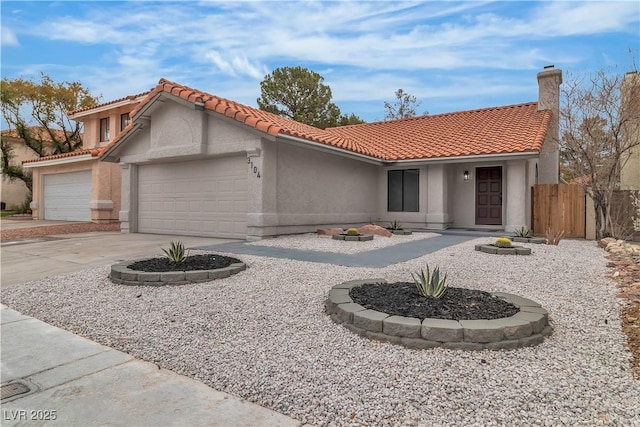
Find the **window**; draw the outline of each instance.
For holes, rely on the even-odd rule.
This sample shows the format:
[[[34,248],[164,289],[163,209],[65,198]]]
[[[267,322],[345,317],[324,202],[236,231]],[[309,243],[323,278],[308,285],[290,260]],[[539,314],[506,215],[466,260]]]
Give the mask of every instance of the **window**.
[[[104,118],[100,119],[100,142],[110,141],[109,140],[109,118]]]
[[[131,121],[129,114],[130,113],[125,113],[120,115],[120,131],[124,130],[124,129]]]
[[[408,169],[406,170],[388,170],[388,211],[393,212],[419,212],[419,169]]]

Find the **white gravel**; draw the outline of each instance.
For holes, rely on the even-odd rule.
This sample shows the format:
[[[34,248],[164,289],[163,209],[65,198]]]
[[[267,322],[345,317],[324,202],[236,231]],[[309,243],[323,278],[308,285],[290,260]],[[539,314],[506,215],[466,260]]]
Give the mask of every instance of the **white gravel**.
[[[359,268],[241,255],[250,268],[240,274],[214,282],[176,287],[129,287],[114,285],[107,278],[107,266],[12,287],[2,292],[2,302],[22,312],[179,373],[194,377],[214,388],[250,400],[313,425],[534,426],[593,425],[640,426],[640,381],[633,378],[619,317],[620,304],[612,281],[606,277],[606,254],[592,242],[565,240],[558,246],[534,245],[531,256],[497,256],[474,251],[473,244],[487,242],[483,237],[383,269]],[[409,280],[409,273],[428,264],[448,271],[451,285],[517,294],[538,301],[549,311],[554,333],[539,346],[509,351],[466,352],[440,349],[416,350],[364,339],[333,323],[322,311],[328,289],[345,280],[383,277],[390,281]]]
[[[352,254],[359,253],[391,246],[412,241],[424,239],[439,236],[439,234],[426,232],[420,232],[409,235],[394,235],[390,237],[375,235],[373,240],[369,241],[350,241],[334,240],[331,236],[321,235],[314,233],[286,236],[280,236],[249,243],[250,245],[293,249],[300,250],[330,252],[346,254]]]

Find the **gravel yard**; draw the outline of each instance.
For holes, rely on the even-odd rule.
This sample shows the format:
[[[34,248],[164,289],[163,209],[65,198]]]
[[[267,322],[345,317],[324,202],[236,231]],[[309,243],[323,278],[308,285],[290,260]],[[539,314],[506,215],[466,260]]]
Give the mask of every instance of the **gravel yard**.
[[[412,241],[424,239],[439,236],[439,234],[426,232],[419,232],[409,235],[394,235],[390,237],[375,235],[373,240],[361,242],[335,240],[330,236],[312,233],[288,236],[281,236],[249,243],[250,245],[305,250],[351,254],[359,253],[391,246]]]
[[[474,251],[474,244],[487,242],[489,238],[479,238],[383,269],[356,268],[244,255],[223,254],[240,258],[250,268],[227,279],[177,287],[133,287],[113,285],[107,278],[108,266],[51,278],[2,290],[2,302],[18,311],[206,383],[212,387],[246,399],[314,425],[428,425],[433,426],[542,425],[640,425],[640,381],[633,376],[619,318],[620,304],[613,281],[606,278],[606,253],[592,242],[564,240],[558,246],[532,245],[532,256],[498,256]],[[410,272],[424,268],[427,263],[449,273],[450,286],[514,293],[541,303],[549,311],[554,333],[539,346],[509,351],[466,352],[440,349],[414,350],[362,338],[333,323],[322,311],[329,288],[346,280],[382,277],[390,282],[410,280]]]

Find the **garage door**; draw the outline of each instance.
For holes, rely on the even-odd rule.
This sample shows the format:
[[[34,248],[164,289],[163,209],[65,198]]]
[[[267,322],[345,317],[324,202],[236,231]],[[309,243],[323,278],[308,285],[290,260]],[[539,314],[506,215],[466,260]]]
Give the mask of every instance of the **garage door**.
[[[84,221],[91,221],[90,203],[91,197],[91,171],[80,171],[67,173],[44,175],[44,219],[49,220]]]
[[[246,236],[247,189],[247,166],[245,157],[231,157],[218,159],[173,163],[167,163],[138,166],[138,232],[146,233],[186,235],[216,237],[242,238]]]

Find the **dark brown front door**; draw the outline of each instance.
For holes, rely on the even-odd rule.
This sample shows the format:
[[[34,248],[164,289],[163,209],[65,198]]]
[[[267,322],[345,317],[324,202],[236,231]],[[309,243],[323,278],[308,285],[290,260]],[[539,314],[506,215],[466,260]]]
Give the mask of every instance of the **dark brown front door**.
[[[502,167],[487,167],[483,168],[476,168],[476,224],[481,225],[502,225]]]

